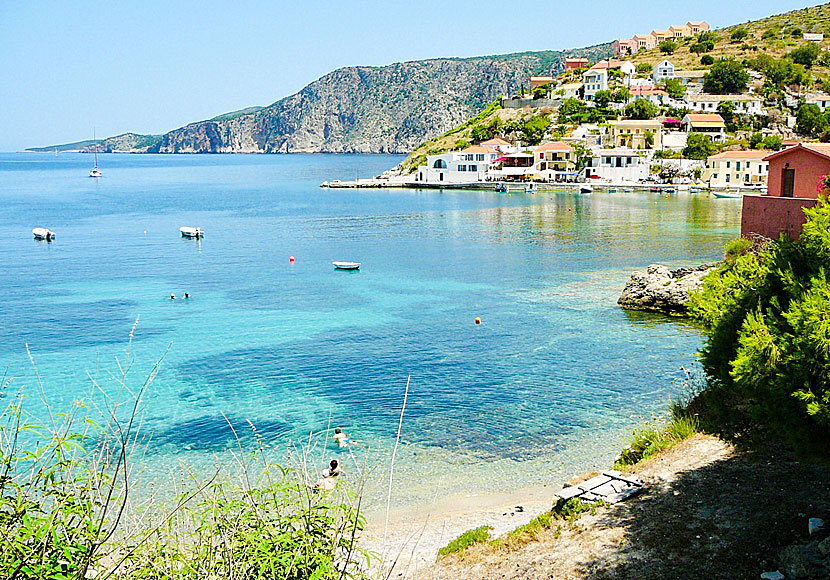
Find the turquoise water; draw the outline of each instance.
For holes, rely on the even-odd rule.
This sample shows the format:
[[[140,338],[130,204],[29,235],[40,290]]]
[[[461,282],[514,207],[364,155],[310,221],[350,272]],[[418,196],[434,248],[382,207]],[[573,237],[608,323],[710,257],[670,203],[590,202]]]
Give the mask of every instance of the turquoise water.
[[[146,395],[142,429],[152,439],[145,461],[156,478],[178,458],[207,466],[236,444],[226,420],[233,422],[246,446],[254,444],[246,421],[253,423],[265,443],[279,453],[333,422],[364,443],[358,449],[381,467],[391,451],[408,374],[412,376],[398,474],[403,502],[417,503],[438,493],[464,493],[473,488],[494,491],[552,482],[548,464],[563,470],[605,463],[620,446],[620,435],[679,392],[683,366],[691,367],[703,337],[695,327],[658,316],[625,313],[615,303],[631,271],[655,262],[684,266],[719,258],[723,242],[739,234],[740,203],[695,195],[615,194],[498,194],[494,192],[320,189],[321,181],[375,175],[402,159],[396,156],[175,156],[101,155],[102,179],[86,177],[92,158],[82,155],[0,154],[0,366],[33,396],[36,383],[24,344],[29,345],[50,403],[58,409],[90,396],[92,375],[110,395],[117,387],[113,374],[137,318],[130,386],[137,386],[163,354],[162,369]],[[202,241],[181,239],[178,227],[199,225],[207,234]],[[54,243],[34,241],[29,230],[46,226],[58,234]],[[360,272],[333,271],[331,260],[360,260]]]

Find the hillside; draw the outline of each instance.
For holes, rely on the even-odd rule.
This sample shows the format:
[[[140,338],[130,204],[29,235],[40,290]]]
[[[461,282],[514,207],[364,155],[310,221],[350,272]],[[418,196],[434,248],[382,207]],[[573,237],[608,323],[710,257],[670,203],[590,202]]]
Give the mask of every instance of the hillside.
[[[142,136],[130,134],[134,146],[123,136],[103,141],[103,148],[108,151],[179,153],[274,153],[297,152],[374,153],[407,153],[424,140],[443,133],[477,112],[501,94],[518,91],[531,75],[556,74],[561,68],[562,56],[574,54],[594,60],[607,57],[612,49],[609,43],[586,48],[563,52],[547,51],[469,58],[446,58],[398,63],[382,67],[346,67],[325,75],[295,94],[280,100],[265,108],[253,107],[191,124],[160,136]],[[52,152],[55,145],[38,149]]]

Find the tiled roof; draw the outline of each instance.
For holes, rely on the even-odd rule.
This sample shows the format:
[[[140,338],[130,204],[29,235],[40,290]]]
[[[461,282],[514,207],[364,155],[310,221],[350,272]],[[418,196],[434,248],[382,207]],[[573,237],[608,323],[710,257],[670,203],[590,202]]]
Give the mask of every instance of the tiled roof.
[[[461,153],[495,153],[494,149],[490,147],[472,145],[461,151]]]
[[[750,150],[739,150],[737,151],[726,151],[709,157],[709,159],[755,159],[760,160],[770,155],[770,151]]]
[[[497,137],[480,143],[481,146],[510,146],[511,144],[507,141],[503,139]]]
[[[542,145],[536,148],[535,152],[557,151],[568,152],[573,152],[574,150],[572,147],[560,141],[555,142],[549,142]]]
[[[684,121],[687,120],[693,125],[701,126],[710,125],[725,125],[723,118],[718,114],[688,114],[684,117]]]

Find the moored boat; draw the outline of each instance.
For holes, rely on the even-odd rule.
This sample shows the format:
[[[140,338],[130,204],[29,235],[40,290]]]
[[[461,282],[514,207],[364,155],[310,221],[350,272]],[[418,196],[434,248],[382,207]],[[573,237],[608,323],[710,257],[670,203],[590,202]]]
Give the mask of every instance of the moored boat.
[[[35,239],[40,240],[52,241],[55,237],[55,233],[50,230],[46,228],[33,228],[32,232]]]
[[[358,270],[361,264],[357,262],[343,261],[334,261],[332,263],[336,269],[343,270]]]
[[[180,230],[182,237],[197,239],[201,239],[204,235],[204,231],[197,227],[192,227],[186,226],[180,228]]]
[[[580,187],[580,193],[584,194],[588,194],[593,192],[593,186],[590,184],[581,184]]]
[[[507,192],[507,186],[503,183],[498,183],[495,187],[495,191],[500,193],[504,193]]]
[[[737,198],[741,198],[742,194],[740,192],[728,191],[712,191],[713,196],[719,198],[728,198],[732,199]]]

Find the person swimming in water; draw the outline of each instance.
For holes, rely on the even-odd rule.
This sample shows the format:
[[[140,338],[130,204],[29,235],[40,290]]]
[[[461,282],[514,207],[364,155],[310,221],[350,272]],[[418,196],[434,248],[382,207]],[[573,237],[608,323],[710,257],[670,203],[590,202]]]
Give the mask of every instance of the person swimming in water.
[[[345,434],[339,427],[335,429],[335,433],[333,437],[337,442],[340,448],[345,448],[349,446],[350,440],[347,434]]]

